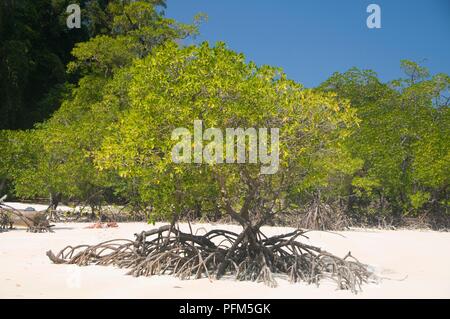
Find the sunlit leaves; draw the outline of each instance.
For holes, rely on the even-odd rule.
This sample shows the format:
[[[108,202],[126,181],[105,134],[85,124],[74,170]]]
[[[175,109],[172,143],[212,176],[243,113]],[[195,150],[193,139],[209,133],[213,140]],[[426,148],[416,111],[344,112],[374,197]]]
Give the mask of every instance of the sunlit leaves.
[[[332,174],[354,170],[355,165],[340,146],[356,121],[355,111],[345,102],[338,102],[334,93],[313,92],[288,79],[279,69],[267,66],[258,67],[253,63],[246,63],[244,56],[227,49],[222,42],[211,48],[206,42],[198,47],[179,48],[170,43],[155,50],[151,56],[135,62],[128,72],[131,77],[128,95],[130,107],[122,113],[120,119],[109,131],[100,151],[96,153],[96,162],[99,169],[116,171],[124,178],[139,178],[142,200],[150,202],[156,215],[170,216],[200,206],[203,210],[224,209],[225,203],[230,203],[237,210],[254,187],[258,187],[260,201],[279,202],[288,194],[287,189],[313,189],[328,183]],[[174,128],[183,127],[192,129],[193,121],[201,118],[205,128],[214,127],[223,131],[227,128],[280,128],[280,171],[271,177],[260,175],[259,164],[174,164],[170,154],[175,142],[170,139]]]

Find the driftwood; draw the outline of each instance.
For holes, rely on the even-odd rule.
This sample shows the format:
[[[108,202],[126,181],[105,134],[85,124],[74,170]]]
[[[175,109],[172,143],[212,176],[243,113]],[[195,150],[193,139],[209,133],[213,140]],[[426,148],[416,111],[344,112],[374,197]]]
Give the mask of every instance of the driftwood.
[[[37,232],[53,232],[51,228],[55,225],[51,225],[47,219],[47,211],[35,211],[19,210],[15,208],[4,203],[5,198],[6,200],[6,195],[0,199],[0,223],[5,230],[8,224],[10,229],[14,226],[22,226],[27,228],[27,231],[36,233]]]
[[[225,275],[232,276],[238,280],[246,280],[262,282],[272,287],[277,285],[274,274],[285,275],[292,282],[305,282],[318,285],[323,278],[334,279],[339,289],[348,289],[355,293],[361,289],[361,285],[376,277],[366,267],[349,253],[342,259],[319,248],[302,243],[295,239],[305,234],[300,229],[287,234],[269,237],[251,227],[238,234],[230,231],[217,229],[210,231],[203,235],[182,232],[174,226],[168,225],[135,235],[135,240],[120,239],[108,241],[93,245],[68,246],[55,255],[51,250],[47,252],[48,259],[57,264],[73,264],[84,266],[92,264],[99,265],[113,265],[129,269],[127,274],[135,276],[173,275],[183,279],[215,278],[219,279]]]
[[[8,229],[12,229],[13,225],[13,223],[10,216],[5,212],[1,211],[1,208],[0,211],[0,232],[8,230]]]

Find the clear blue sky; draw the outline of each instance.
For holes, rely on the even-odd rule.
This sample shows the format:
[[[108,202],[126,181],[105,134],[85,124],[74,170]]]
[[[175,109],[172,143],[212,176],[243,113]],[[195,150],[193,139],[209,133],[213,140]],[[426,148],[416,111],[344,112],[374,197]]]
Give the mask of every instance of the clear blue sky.
[[[309,87],[318,85],[336,71],[344,71],[353,66],[376,71],[382,79],[386,81],[400,77],[399,63],[401,59],[410,59],[418,62],[423,61],[433,74],[439,72],[450,74],[450,0],[312,0],[168,0],[167,16],[182,22],[191,22],[194,15],[200,12],[206,13],[210,19],[200,27],[201,34],[194,42],[208,41],[212,43],[223,40],[232,49],[245,54],[248,59],[260,64],[266,64],[282,67],[289,77],[298,81]],[[380,5],[382,29],[367,29],[366,22],[368,15],[366,9],[371,2]]]

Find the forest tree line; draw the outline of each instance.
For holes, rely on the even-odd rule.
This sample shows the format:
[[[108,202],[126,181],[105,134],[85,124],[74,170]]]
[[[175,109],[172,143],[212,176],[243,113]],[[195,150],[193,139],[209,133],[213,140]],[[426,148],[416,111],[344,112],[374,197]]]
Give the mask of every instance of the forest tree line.
[[[210,169],[207,164],[190,168],[171,165],[163,159],[171,145],[162,134],[169,135],[173,128],[202,116],[211,126],[242,125],[271,121],[279,125],[287,145],[281,156],[290,168],[260,187],[251,199],[255,203],[276,195],[282,200],[283,212],[300,216],[317,207],[330,207],[331,211],[356,221],[374,222],[384,220],[399,222],[406,216],[431,216],[449,221],[450,133],[449,102],[450,76],[443,73],[431,75],[425,67],[408,60],[399,61],[405,77],[388,82],[382,82],[374,71],[353,68],[343,73],[336,73],[316,88],[306,88],[290,79],[278,68],[248,63],[243,55],[229,50],[224,43],[183,46],[183,39],[197,35],[202,16],[195,17],[192,24],[184,24],[165,17],[163,0],[131,1],[108,0],[80,1],[84,25],[78,30],[67,30],[65,7],[75,1],[57,0],[16,1],[7,0],[0,3],[0,193],[8,193],[11,198],[48,198],[55,206],[60,202],[84,203],[99,211],[106,204],[128,205],[132,211],[145,212],[151,221],[172,213],[222,216],[227,209],[224,197],[232,197],[238,205],[245,206],[245,200],[237,194],[252,187],[250,182],[244,186],[232,183],[244,175],[253,176],[252,169],[236,171],[226,165]],[[265,191],[272,185],[281,185],[275,195]],[[224,195],[224,188],[237,193]]]

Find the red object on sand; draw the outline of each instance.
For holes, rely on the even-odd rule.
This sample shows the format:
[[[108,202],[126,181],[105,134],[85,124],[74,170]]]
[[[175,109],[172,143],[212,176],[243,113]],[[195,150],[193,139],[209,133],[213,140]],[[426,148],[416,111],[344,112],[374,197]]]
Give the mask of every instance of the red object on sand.
[[[99,222],[95,223],[86,227],[86,228],[90,229],[107,228],[114,228],[118,227],[118,224],[116,222],[112,222],[104,223]]]

